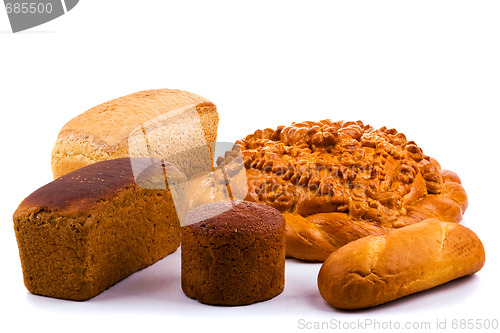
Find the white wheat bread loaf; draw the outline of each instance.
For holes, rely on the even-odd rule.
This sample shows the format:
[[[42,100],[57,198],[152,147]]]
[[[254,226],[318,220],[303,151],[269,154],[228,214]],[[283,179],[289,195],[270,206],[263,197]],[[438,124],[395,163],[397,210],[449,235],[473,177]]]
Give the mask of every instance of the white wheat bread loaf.
[[[87,165],[100,161],[130,156],[137,157],[146,156],[179,161],[180,166],[173,161],[168,161],[187,174],[194,173],[206,169],[210,160],[209,146],[216,141],[218,121],[219,119],[215,105],[203,97],[186,91],[167,89],[158,89],[138,92],[98,105],[72,119],[61,129],[52,152],[51,162],[54,179]]]
[[[333,307],[352,310],[374,306],[414,293],[434,287],[460,277],[472,274],[480,270],[485,262],[484,248],[478,237],[469,229],[457,223],[442,222],[437,219],[429,219],[406,227],[389,231],[386,235],[365,237],[349,243],[331,254],[324,262],[318,276],[318,286],[321,296]]]

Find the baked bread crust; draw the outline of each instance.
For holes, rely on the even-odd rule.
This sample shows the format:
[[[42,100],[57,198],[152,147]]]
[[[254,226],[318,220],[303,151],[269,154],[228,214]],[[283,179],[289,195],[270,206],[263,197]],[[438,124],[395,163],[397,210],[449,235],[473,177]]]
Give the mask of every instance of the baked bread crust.
[[[350,243],[331,254],[324,262],[318,275],[318,288],[322,297],[331,305],[337,308],[350,310],[374,306],[414,293],[434,287],[460,277],[476,273],[484,266],[485,254],[483,245],[477,236],[469,229],[459,224],[439,221],[438,219],[429,219],[403,228],[392,230],[381,236],[369,236]]]
[[[241,149],[247,174],[249,190],[246,200],[267,204],[281,211],[287,223],[286,236],[286,247],[287,255],[301,260],[324,261],[329,254],[350,241],[370,235],[382,235],[395,228],[399,228],[430,218],[437,218],[442,221],[459,222],[468,205],[468,200],[459,178],[454,172],[442,169],[436,160],[422,153],[422,149],[394,129],[381,128],[377,130],[361,122],[324,120],[317,122],[308,121],[271,129],[259,130],[236,143]]]
[[[198,113],[207,144],[216,141],[218,121],[219,120],[215,105],[203,97],[189,92],[171,89],[158,89],[138,92],[112,100],[94,107],[74,118],[64,125],[59,134],[55,145],[53,149],[51,161],[54,179],[72,171],[95,162],[129,156],[128,143],[129,135],[140,126],[149,120],[174,110],[194,105]]]
[[[149,158],[122,158],[97,163],[76,170],[36,190],[21,203],[13,216],[14,228],[19,249],[25,285],[31,293],[52,297],[75,300],[85,300],[93,297],[132,273],[150,265],[177,249],[180,244],[180,227],[170,190],[156,186],[162,183],[165,187],[165,174],[173,173],[175,169],[158,161],[154,165]],[[132,163],[143,171],[135,177]],[[149,190],[136,184],[153,184]]]
[[[186,219],[187,225],[182,228],[181,263],[181,273],[182,289],[186,295],[203,303],[221,305],[244,305],[267,300],[276,296],[283,291],[285,282],[285,222],[279,211],[262,204],[243,201],[220,201],[198,207],[188,213]]]

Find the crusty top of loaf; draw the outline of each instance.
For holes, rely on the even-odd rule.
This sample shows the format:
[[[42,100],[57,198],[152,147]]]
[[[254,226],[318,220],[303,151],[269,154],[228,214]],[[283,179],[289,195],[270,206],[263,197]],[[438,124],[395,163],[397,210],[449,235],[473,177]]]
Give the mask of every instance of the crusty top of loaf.
[[[414,141],[408,141],[405,135],[395,130],[384,127],[377,129],[360,121],[339,121],[323,120],[318,122],[308,121],[270,129],[259,130],[236,142],[241,148],[249,184],[249,200],[268,204],[282,211],[292,212],[304,216],[320,213],[338,212],[348,214],[352,219],[373,221],[391,228],[402,216],[407,215],[408,209],[426,197],[434,195],[447,196],[445,173],[436,160],[424,154]],[[463,203],[463,197],[445,206],[443,210],[449,209],[450,205],[457,207]],[[456,208],[459,221],[463,212]]]
[[[186,223],[198,233],[206,234],[208,237],[228,234],[236,232],[244,234],[266,234],[284,230],[285,225],[285,221],[281,213],[277,210],[269,206],[262,204],[245,201],[220,201],[200,206],[189,212],[186,217]],[[197,221],[201,220],[203,221],[191,224],[192,220]],[[204,219],[207,215],[209,217]]]
[[[112,100],[96,106],[74,118],[64,125],[59,135],[59,139],[67,136],[80,135],[96,138],[103,142],[109,147],[114,147],[124,142],[132,131],[145,122],[167,112],[191,105],[196,105],[199,112],[207,111],[202,106],[213,106],[215,109],[215,105],[203,97],[186,91],[170,89],[154,89],[135,93]]]
[[[95,204],[99,201],[108,199],[122,189],[136,185],[132,164],[132,159],[136,170],[144,170],[137,178],[146,179],[146,172],[150,177],[161,172],[160,176],[164,176],[162,168],[150,167],[158,164],[152,164],[151,158],[121,158],[100,162],[78,169],[59,178],[38,189],[21,202],[13,217],[16,219],[23,215],[42,210],[56,211],[63,212],[68,215],[75,215],[89,213]]]

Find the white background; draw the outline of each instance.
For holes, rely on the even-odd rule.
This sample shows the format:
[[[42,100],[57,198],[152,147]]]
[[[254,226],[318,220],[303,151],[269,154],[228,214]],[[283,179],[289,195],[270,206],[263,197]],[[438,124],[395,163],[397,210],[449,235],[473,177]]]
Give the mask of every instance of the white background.
[[[254,1],[246,3],[233,1],[166,1],[82,0],[72,11],[56,20],[22,33],[12,35],[5,11],[0,6],[0,89],[2,176],[0,250],[1,256],[0,293],[2,330],[12,324],[18,330],[44,332],[102,331],[107,330],[130,332],[152,330],[160,332],[201,330],[206,331],[306,331],[302,327],[317,322],[341,320],[354,325],[357,320],[372,319],[384,324],[429,321],[434,329],[438,320],[445,321],[450,332],[453,319],[500,319],[496,302],[499,296],[499,246],[498,113],[500,106],[500,1]],[[459,173],[471,202],[462,222],[480,235],[486,249],[487,259],[485,267],[475,275],[417,295],[366,311],[342,312],[329,308],[317,291],[316,278],[320,265],[287,260],[285,291],[273,300],[244,307],[219,307],[202,305],[184,296],[180,288],[179,252],[134,275],[88,302],[73,302],[33,296],[24,287],[12,222],[12,214],[21,200],[39,187],[51,181],[50,153],[60,128],[71,118],[95,105],[126,94],[152,88],[176,88],[195,92],[212,100],[218,107],[220,118],[218,141],[234,141],[259,128],[274,127],[294,121],[329,119],[361,120],[374,126],[394,127],[421,146],[425,153],[436,158],[442,166]],[[339,331],[332,325],[328,331]]]

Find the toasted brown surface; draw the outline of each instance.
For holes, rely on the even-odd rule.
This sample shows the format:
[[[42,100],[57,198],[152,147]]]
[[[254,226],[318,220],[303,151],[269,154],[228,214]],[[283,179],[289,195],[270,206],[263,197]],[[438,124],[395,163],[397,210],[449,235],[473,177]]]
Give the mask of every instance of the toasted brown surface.
[[[280,213],[274,209],[260,204],[245,202],[239,202],[229,210],[203,221],[182,228],[182,248],[181,255],[182,287],[185,294],[203,303],[222,305],[242,305],[267,300],[281,293],[284,287],[284,275],[285,259],[284,238],[285,222]],[[189,214],[212,214],[231,202],[219,202],[199,209]]]
[[[482,268],[485,260],[484,248],[480,240],[470,229],[455,223],[442,222],[437,219],[429,219],[403,228],[392,230],[382,236],[370,236],[351,242],[332,253],[324,262],[318,276],[318,287],[322,297],[332,306],[342,309],[358,309],[377,305],[414,293],[434,287],[460,277],[475,273]]]
[[[144,268],[176,250],[180,242],[180,228],[170,191],[166,189],[146,189],[135,184],[129,158],[100,162],[77,170],[50,183],[36,191],[22,202],[13,217],[25,284],[29,292],[46,296],[75,300],[84,300],[93,297],[137,270]],[[145,169],[138,178],[155,178],[159,169],[148,167],[151,159],[133,159],[133,163],[142,163]]]
[[[99,161],[129,156],[128,147],[128,138],[131,133],[145,123],[150,120],[178,109],[190,106],[194,106],[198,112],[203,132],[208,143],[216,141],[218,121],[218,116],[215,105],[204,98],[195,94],[184,91],[171,89],[158,89],[138,92],[118,98],[94,107],[69,121],[61,130],[53,150],[51,161],[54,179],[82,167]]]
[[[185,223],[198,233],[203,234],[210,238],[213,234],[218,236],[222,235],[231,234],[236,230],[241,233],[266,234],[280,229],[283,223],[283,219],[279,211],[268,206],[245,201],[221,201],[198,207],[187,214]],[[202,219],[202,222],[192,224],[192,222]]]
[[[98,201],[108,199],[122,189],[136,185],[136,176],[141,184],[158,177],[165,189],[166,180],[163,173],[164,169],[168,173],[176,171],[169,163],[145,158],[119,158],[94,164],[71,172],[38,189],[22,201],[14,214],[14,218],[20,215],[25,214],[27,210],[33,211],[39,209],[63,211],[68,217],[71,213],[82,214],[89,212]],[[144,171],[134,176],[133,163],[135,169]]]
[[[104,200],[108,199],[118,191],[124,188],[136,185],[129,158],[121,158],[103,162],[97,165],[92,165],[69,173],[38,189],[26,198],[19,206],[14,215],[14,219],[25,213],[26,210],[38,209],[75,211],[75,213],[82,213],[89,212],[98,200]],[[141,159],[137,161],[148,162]]]

